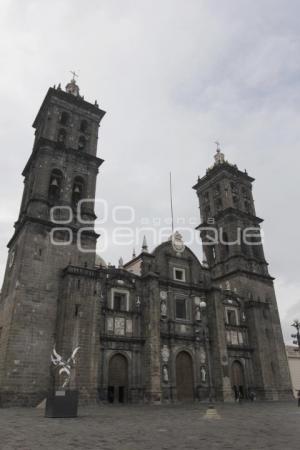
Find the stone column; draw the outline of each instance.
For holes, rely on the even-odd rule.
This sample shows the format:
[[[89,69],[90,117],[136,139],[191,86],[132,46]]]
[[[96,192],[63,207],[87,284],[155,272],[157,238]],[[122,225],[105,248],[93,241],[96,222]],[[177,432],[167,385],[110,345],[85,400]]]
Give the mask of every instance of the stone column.
[[[145,342],[144,353],[145,386],[145,400],[152,403],[161,403],[161,373],[160,350],[160,308],[159,289],[158,276],[152,272],[148,272],[143,278],[144,282],[143,293],[143,299],[144,305],[143,318]]]
[[[233,399],[230,378],[230,372],[227,349],[224,321],[224,312],[221,293],[218,289],[215,289],[210,295],[208,301],[208,311],[209,333],[211,344],[210,348],[211,352],[211,361],[213,388],[217,399],[220,399],[226,401],[232,401]]]

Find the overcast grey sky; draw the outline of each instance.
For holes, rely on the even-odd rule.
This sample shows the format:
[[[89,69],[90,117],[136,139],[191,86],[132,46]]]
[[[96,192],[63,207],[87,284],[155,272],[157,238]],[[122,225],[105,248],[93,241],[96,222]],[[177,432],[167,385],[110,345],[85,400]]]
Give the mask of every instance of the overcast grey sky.
[[[257,215],[264,218],[265,250],[272,275],[276,277],[277,296],[286,340],[290,340],[290,321],[300,316],[299,243],[298,231],[299,211],[300,66],[300,3],[296,0],[226,0],[222,1],[210,0],[90,0],[85,2],[74,0],[0,1],[0,43],[1,77],[0,89],[1,191],[0,216],[0,275],[2,279],[7,255],[6,245],[13,232],[13,223],[17,218],[23,186],[21,172],[31,152],[33,139],[32,122],[49,86],[61,82],[63,86],[70,80],[70,70],[78,71],[81,93],[92,102],[97,98],[101,108],[107,111],[100,130],[98,155],[105,160],[98,178],[97,196],[108,200],[110,211],[116,205],[128,205],[134,208],[136,216],[135,225],[139,225],[142,218],[164,218],[169,216],[168,182],[169,170],[173,174],[175,215],[199,222],[198,202],[191,187],[212,163],[216,139],[220,140],[227,159],[256,178],[254,193]],[[116,264],[121,254],[127,260],[133,249],[110,246],[104,253],[106,260]],[[193,244],[193,249],[201,260],[201,247]],[[107,230],[113,229],[109,220]]]

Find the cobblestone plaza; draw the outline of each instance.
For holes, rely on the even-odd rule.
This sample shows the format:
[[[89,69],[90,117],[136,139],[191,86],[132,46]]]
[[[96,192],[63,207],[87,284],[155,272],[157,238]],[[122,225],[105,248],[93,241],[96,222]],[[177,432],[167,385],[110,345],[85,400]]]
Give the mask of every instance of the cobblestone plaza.
[[[160,450],[228,449],[241,450],[280,449],[295,450],[299,448],[299,430],[300,410],[294,402],[276,403],[257,403],[225,404],[216,404],[220,419],[205,419],[207,405],[198,403],[160,406],[114,405],[84,408],[79,409],[79,417],[75,419],[45,419],[43,409],[15,408],[1,409],[0,422],[0,450],[60,450],[71,449],[90,450]]]

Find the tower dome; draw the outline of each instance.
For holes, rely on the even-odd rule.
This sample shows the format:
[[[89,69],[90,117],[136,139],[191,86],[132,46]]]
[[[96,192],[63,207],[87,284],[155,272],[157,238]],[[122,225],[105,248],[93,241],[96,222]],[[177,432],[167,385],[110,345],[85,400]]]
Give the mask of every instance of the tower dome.
[[[70,72],[73,74],[73,78],[71,80],[66,86],[65,88],[67,93],[71,94],[77,97],[79,97],[79,87],[76,83],[75,76],[77,76],[75,72]]]
[[[107,264],[103,258],[98,254],[96,254],[95,259],[95,267],[98,268],[104,267],[105,269],[107,266]]]
[[[221,152],[220,145],[218,141],[216,141],[217,147],[216,154],[214,156],[215,161],[215,165],[218,164],[223,164],[225,161],[225,156],[223,152]]]

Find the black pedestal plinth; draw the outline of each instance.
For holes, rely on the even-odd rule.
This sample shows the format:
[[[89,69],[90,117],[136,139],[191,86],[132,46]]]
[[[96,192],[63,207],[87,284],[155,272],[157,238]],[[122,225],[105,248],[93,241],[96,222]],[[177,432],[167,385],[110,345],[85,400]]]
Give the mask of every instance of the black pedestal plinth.
[[[57,390],[52,393],[48,395],[46,403],[45,417],[58,418],[68,418],[77,417],[78,403],[79,394],[77,390]]]

